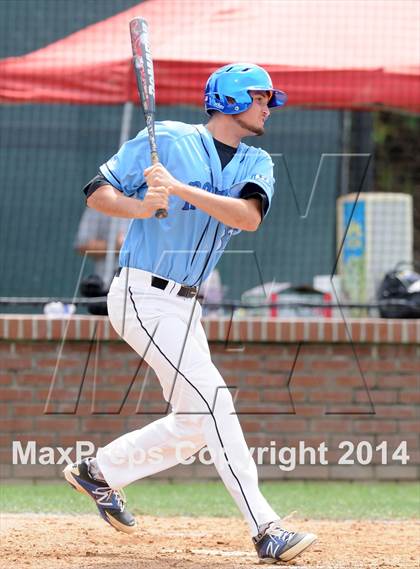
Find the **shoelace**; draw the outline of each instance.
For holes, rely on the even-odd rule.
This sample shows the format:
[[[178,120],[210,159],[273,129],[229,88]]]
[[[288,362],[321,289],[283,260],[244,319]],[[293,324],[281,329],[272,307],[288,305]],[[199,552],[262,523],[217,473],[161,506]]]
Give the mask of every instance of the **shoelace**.
[[[295,534],[295,532],[290,532],[282,528],[278,525],[274,524],[270,525],[266,532],[266,534],[274,536],[279,537],[286,543],[288,543],[292,538]]]
[[[111,503],[113,500],[113,496],[116,498],[117,505],[121,512],[123,512],[125,507],[126,498],[125,493],[121,490],[115,490],[109,487],[105,487],[99,488],[93,492],[100,497],[98,501],[101,503],[103,499]]]

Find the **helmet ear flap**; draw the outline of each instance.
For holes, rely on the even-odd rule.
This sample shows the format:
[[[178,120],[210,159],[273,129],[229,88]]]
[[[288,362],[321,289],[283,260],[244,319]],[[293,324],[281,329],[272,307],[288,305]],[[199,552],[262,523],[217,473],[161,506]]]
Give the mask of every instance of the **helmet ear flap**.
[[[212,115],[215,110],[224,114],[237,114],[245,111],[249,107],[249,103],[239,102],[234,98],[230,96],[221,94],[216,92],[206,94],[205,101],[205,106],[207,114]]]
[[[236,102],[235,98],[225,95],[220,95],[220,94],[216,92],[217,93],[213,93],[214,98],[218,101],[218,102],[223,103],[235,104]]]

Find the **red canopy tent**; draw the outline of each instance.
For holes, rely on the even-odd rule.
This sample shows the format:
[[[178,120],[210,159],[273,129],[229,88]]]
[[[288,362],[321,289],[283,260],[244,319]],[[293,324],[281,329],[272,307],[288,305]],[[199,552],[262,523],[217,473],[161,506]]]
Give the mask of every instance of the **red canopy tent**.
[[[220,65],[234,61],[251,61],[263,65],[271,74],[275,85],[289,93],[289,105],[307,105],[332,108],[371,108],[378,105],[420,112],[420,78],[419,39],[420,3],[415,0],[232,0],[150,0],[27,55],[0,60],[0,102],[66,102],[86,104],[116,104],[137,100],[131,56],[128,22],[133,16],[143,16],[149,21],[157,87],[157,102],[161,104],[202,104],[203,86],[209,74]]]

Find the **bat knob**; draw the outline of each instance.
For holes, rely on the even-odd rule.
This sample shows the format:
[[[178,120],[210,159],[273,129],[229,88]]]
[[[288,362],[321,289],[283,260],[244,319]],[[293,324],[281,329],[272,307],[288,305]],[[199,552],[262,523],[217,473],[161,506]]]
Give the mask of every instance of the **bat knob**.
[[[155,214],[155,217],[159,219],[162,219],[168,217],[168,211],[165,209],[158,209]]]

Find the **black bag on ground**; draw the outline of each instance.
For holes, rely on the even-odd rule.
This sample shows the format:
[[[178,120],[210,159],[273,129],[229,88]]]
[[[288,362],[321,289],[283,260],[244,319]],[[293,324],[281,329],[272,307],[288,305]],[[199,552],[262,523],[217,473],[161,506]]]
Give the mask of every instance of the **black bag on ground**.
[[[420,318],[420,274],[412,270],[407,269],[401,270],[397,267],[385,275],[378,289],[377,298],[380,303],[379,311],[381,318]],[[386,303],[390,301],[394,301],[395,305]]]

